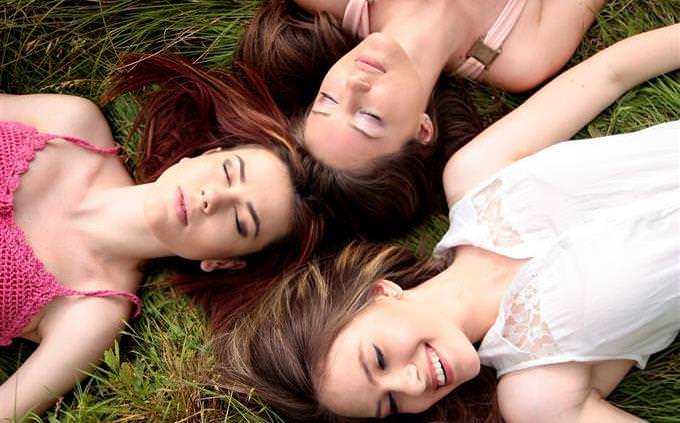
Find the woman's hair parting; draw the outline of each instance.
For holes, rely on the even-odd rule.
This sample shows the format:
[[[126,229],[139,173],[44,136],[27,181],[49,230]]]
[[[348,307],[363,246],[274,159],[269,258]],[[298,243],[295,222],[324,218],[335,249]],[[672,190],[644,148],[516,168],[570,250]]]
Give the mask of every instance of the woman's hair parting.
[[[207,70],[179,56],[166,54],[151,55],[129,54],[124,57],[119,71],[115,76],[111,87],[104,97],[105,102],[128,92],[137,92],[142,105],[130,131],[130,137],[139,130],[140,136],[137,150],[139,154],[135,175],[137,182],[144,183],[153,181],[166,169],[184,157],[193,157],[215,147],[230,148],[246,145],[262,146],[275,154],[287,165],[296,194],[294,206],[292,231],[289,235],[260,251],[241,258],[247,262],[245,269],[203,272],[197,262],[176,257],[158,260],[170,269],[170,282],[197,299],[206,309],[214,326],[219,328],[227,324],[233,315],[251,304],[277,280],[287,267],[303,262],[310,255],[323,231],[323,222],[316,213],[313,197],[302,193],[307,184],[306,173],[296,146],[287,135],[286,121],[269,94],[262,80],[254,73],[243,67],[238,78],[231,73],[221,70]]]
[[[371,300],[374,283],[381,279],[388,279],[407,289],[425,281],[440,272],[435,262],[418,259],[404,247],[364,243],[351,243],[336,256],[309,262],[287,277],[267,294],[258,306],[238,318],[232,330],[214,340],[217,368],[223,387],[247,401],[253,396],[271,406],[290,421],[334,422],[363,421],[335,416],[317,401],[318,375],[323,372],[326,356],[338,334]],[[464,422],[491,422],[500,421],[495,403],[495,377],[489,369],[483,368],[478,378],[465,384],[425,413],[417,415],[401,415],[385,421],[430,422],[434,420]]]
[[[334,222],[333,227],[351,233],[356,233],[370,240],[386,240],[392,237],[402,235],[415,224],[419,223],[434,210],[445,206],[442,182],[442,173],[448,159],[461,147],[481,131],[482,127],[480,118],[463,90],[449,79],[441,79],[434,90],[427,112],[432,118],[434,129],[433,140],[425,146],[414,139],[407,142],[400,151],[380,158],[363,170],[344,170],[334,168],[306,155],[303,160],[309,174],[310,188],[333,207],[326,211],[330,221]],[[302,138],[304,121],[300,120],[295,126],[295,135],[299,143],[305,143]],[[329,239],[332,232],[329,224]]]
[[[316,97],[318,89],[326,73],[338,59],[353,48],[357,40],[343,31],[340,22],[328,13],[311,14],[302,9],[290,0],[271,0],[262,5],[251,23],[245,30],[236,48],[234,62],[245,65],[263,78],[279,107],[288,117],[303,113]]]

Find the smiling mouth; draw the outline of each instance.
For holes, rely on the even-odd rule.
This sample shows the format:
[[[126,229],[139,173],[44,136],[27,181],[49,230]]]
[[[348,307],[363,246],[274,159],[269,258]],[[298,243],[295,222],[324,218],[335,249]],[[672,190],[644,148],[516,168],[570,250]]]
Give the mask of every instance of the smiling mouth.
[[[447,384],[448,379],[446,370],[447,366],[440,357],[438,353],[429,345],[426,345],[426,352],[429,360],[432,382],[433,391]]]
[[[177,187],[174,204],[175,206],[175,211],[179,219],[185,227],[188,225],[188,217],[186,205],[183,193],[180,187]]]
[[[385,73],[386,71],[383,65],[379,61],[372,57],[364,55],[360,55],[362,56],[357,57],[355,61],[358,67],[363,70],[367,72],[374,73]]]

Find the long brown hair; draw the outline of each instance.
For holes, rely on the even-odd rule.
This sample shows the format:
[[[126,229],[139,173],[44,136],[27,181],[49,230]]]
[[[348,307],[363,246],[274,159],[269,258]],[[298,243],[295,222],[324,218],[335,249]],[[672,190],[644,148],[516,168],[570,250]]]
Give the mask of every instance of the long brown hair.
[[[242,395],[245,401],[253,395],[293,421],[336,422],[363,420],[341,418],[333,415],[318,402],[314,374],[324,360],[334,340],[342,329],[368,304],[373,283],[380,279],[389,279],[406,289],[422,283],[437,274],[441,269],[440,264],[430,261],[420,260],[403,247],[358,243],[347,246],[337,257],[311,262],[288,277],[268,294],[259,305],[248,314],[240,316],[233,330],[214,340],[218,368],[224,388]],[[400,415],[385,420],[422,422],[435,420],[458,422],[500,422],[498,409],[495,403],[495,377],[490,369],[483,368],[478,377],[460,387],[426,412],[418,415]]]
[[[243,257],[248,265],[239,270],[203,272],[197,262],[176,257],[157,260],[171,270],[169,280],[200,301],[207,311],[215,327],[224,326],[234,314],[252,303],[275,282],[286,268],[306,260],[315,247],[323,229],[323,221],[316,212],[313,199],[304,193],[306,174],[297,148],[287,135],[286,120],[267,91],[263,81],[254,73],[243,67],[239,78],[226,71],[204,69],[179,56],[166,54],[158,55],[129,54],[123,58],[121,66],[103,100],[110,100],[125,93],[147,88],[140,96],[142,105],[132,127],[130,137],[139,130],[141,136],[137,149],[140,156],[134,175],[137,182],[144,183],[153,181],[170,166],[184,157],[193,157],[215,147],[229,148],[247,144],[263,146],[278,156],[287,166],[295,192],[292,230],[289,235],[260,251]]]

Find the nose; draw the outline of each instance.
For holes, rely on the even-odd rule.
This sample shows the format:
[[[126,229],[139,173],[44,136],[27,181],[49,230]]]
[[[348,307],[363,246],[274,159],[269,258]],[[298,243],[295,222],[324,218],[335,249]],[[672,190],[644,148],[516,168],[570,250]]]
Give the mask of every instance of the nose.
[[[347,85],[350,90],[354,91],[363,92],[367,92],[371,89],[371,85],[369,81],[362,75],[357,73],[354,73],[347,78]]]
[[[416,397],[424,393],[427,388],[427,383],[425,377],[419,373],[418,369],[415,364],[409,364],[399,369],[396,369],[385,376],[384,384],[384,388],[389,391],[401,393],[405,395]]]
[[[240,185],[230,187],[224,186],[205,186],[200,189],[199,197],[200,203],[199,205],[203,213],[210,215],[223,208],[227,207],[231,207],[241,202],[241,198],[243,195]]]

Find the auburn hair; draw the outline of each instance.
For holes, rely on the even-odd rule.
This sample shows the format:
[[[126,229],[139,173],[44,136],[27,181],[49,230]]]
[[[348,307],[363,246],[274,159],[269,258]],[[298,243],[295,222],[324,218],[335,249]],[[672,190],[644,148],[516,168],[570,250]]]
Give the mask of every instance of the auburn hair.
[[[216,365],[223,387],[247,401],[253,396],[271,406],[290,421],[329,422],[375,421],[375,419],[349,419],[334,415],[318,401],[318,376],[334,340],[346,326],[370,302],[372,285],[380,279],[389,279],[405,289],[415,286],[435,276],[441,269],[441,263],[416,258],[409,250],[398,246],[363,243],[348,244],[337,256],[312,261],[288,276],[265,296],[258,306],[238,318],[232,330],[215,339]],[[392,416],[384,421],[415,422],[447,421],[454,422],[501,422],[500,414],[495,397],[496,378],[492,369],[483,367],[478,377],[464,384],[424,413]]]
[[[313,196],[305,194],[307,179],[298,148],[287,135],[287,121],[269,94],[263,81],[256,73],[242,66],[238,79],[232,73],[221,70],[207,70],[180,56],[167,54],[129,54],[123,57],[120,68],[103,98],[105,102],[128,92],[134,92],[142,103],[132,127],[129,137],[139,132],[140,137],[137,145],[138,163],[133,173],[137,183],[152,182],[169,167],[184,157],[193,157],[215,147],[230,148],[246,145],[262,146],[277,155],[287,166],[295,193],[292,228],[291,233],[260,251],[241,257],[248,263],[244,269],[207,272],[201,270],[198,262],[175,257],[155,260],[149,264],[160,263],[170,271],[169,281],[198,300],[205,308],[215,328],[224,327],[236,313],[248,307],[276,282],[285,270],[306,260],[314,249],[323,231],[323,221],[317,212]]]

